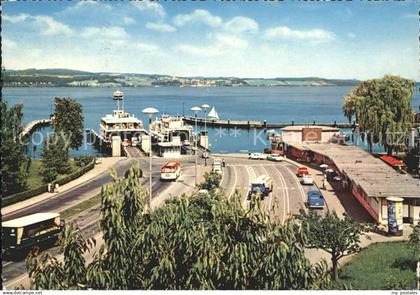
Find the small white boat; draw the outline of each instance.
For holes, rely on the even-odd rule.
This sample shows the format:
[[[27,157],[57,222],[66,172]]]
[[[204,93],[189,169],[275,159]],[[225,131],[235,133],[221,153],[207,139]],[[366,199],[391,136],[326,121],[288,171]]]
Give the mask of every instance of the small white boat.
[[[215,109],[214,105],[208,115],[209,118],[213,118],[219,120],[219,116]]]

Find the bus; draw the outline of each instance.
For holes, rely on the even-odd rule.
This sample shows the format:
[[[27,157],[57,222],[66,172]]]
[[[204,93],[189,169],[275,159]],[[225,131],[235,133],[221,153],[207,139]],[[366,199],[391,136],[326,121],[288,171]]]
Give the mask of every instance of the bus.
[[[180,176],[182,169],[181,171],[181,166],[180,162],[176,161],[171,161],[164,164],[161,169],[161,180],[175,180]]]
[[[8,221],[2,222],[2,252],[7,256],[25,256],[30,250],[34,256],[38,255],[42,247],[47,245],[51,246],[57,243],[60,234],[64,229],[65,224],[59,213],[38,213],[29,215]]]

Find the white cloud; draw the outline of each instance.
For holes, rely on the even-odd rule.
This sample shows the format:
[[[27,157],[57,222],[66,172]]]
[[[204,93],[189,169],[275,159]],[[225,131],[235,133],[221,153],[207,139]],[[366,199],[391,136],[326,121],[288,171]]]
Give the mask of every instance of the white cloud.
[[[351,32],[350,31],[347,35],[348,38],[352,39],[356,38],[356,34],[355,34]]]
[[[42,35],[52,35],[61,34],[70,35],[74,33],[72,29],[67,25],[63,23],[56,20],[52,16],[38,15],[34,16],[26,14],[13,15],[15,16],[4,15],[2,20],[10,22],[15,24],[27,21],[25,20],[33,21],[35,26],[39,28]]]
[[[96,37],[110,39],[123,39],[128,37],[128,35],[124,28],[120,27],[86,27],[83,31],[81,35],[83,37],[87,38]]]
[[[248,47],[248,42],[236,36],[225,34],[221,34],[217,33],[219,34],[209,35],[210,39],[213,39],[219,42],[220,45],[224,45],[233,48],[239,49],[243,49]]]
[[[174,49],[179,52],[194,56],[201,57],[207,57],[226,56],[233,52],[237,49],[246,49],[248,46],[248,42],[236,36],[225,34],[215,33],[217,34],[209,34],[208,39],[212,42],[208,45],[204,46],[199,46],[188,44],[178,44]]]
[[[22,13],[18,15],[4,15],[2,16],[2,20],[12,23],[19,23],[24,21],[29,17],[31,17],[27,14]]]
[[[153,30],[161,32],[172,32],[176,31],[176,28],[168,24],[162,23],[153,23],[149,22],[145,25],[147,29]]]
[[[225,26],[226,30],[227,30],[234,33],[243,33],[241,32],[250,33],[254,33],[258,32],[259,28],[259,27],[258,23],[254,20],[250,18],[241,16],[233,17],[230,21],[226,22]]]
[[[136,24],[136,22],[133,18],[125,16],[123,18],[123,23],[126,25],[132,25]]]
[[[196,10],[190,14],[181,14],[177,15],[174,19],[174,24],[179,27],[186,25],[188,23],[202,23],[207,25],[211,27],[216,27],[220,26],[223,22],[222,18],[212,15],[209,11],[201,9]]]
[[[178,44],[174,49],[179,52],[199,57],[212,57],[219,56],[223,55],[223,53],[220,46],[213,46],[215,45],[207,46],[196,46],[188,44]]]
[[[156,52],[160,50],[159,46],[155,45],[156,44],[146,43],[142,43],[138,42],[140,43],[135,43],[133,46],[133,48],[141,51],[148,52]]]
[[[269,40],[273,40],[277,38],[290,39],[306,40],[321,41],[329,41],[335,39],[335,34],[332,32],[320,29],[314,29],[303,31],[305,30],[295,30],[290,28],[286,26],[281,26],[272,28],[266,30],[264,37]]]
[[[143,0],[145,1],[136,1],[132,2],[135,7],[141,11],[146,12],[151,12],[157,15],[162,18],[165,17],[166,13],[165,10],[162,5],[156,2],[152,2],[148,0]]]
[[[9,39],[3,38],[2,41],[2,47],[3,45],[5,49],[11,49],[16,48],[17,45],[16,42],[13,41]]]
[[[63,34],[68,35],[73,34],[73,30],[67,25],[58,21],[51,17],[50,16],[38,15],[39,16],[34,16],[32,17],[37,25],[39,26],[41,30],[40,29],[41,34],[46,35],[50,35]]]

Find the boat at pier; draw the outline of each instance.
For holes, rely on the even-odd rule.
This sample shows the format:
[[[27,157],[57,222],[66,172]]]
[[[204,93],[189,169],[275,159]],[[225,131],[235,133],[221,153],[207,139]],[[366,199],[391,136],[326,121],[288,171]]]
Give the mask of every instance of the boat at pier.
[[[111,143],[112,136],[120,136],[123,143],[124,142],[131,141],[133,137],[138,138],[145,133],[145,131],[143,126],[143,122],[133,115],[128,113],[124,111],[123,102],[124,98],[124,94],[121,90],[117,90],[113,92],[113,99],[117,101],[117,109],[113,110],[113,114],[108,114],[101,118],[100,127],[100,135],[106,143]]]

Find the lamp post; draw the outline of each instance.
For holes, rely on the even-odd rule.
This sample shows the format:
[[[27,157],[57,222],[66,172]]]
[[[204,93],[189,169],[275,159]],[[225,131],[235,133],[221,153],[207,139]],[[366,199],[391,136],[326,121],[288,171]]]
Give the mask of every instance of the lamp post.
[[[149,209],[151,209],[152,193],[152,137],[151,130],[152,116],[160,111],[156,109],[151,107],[147,108],[146,108],[141,111],[149,117],[149,205]]]
[[[207,117],[207,110],[210,106],[208,104],[204,104],[200,107],[204,109],[205,117],[205,131],[207,135],[207,129],[206,125]]]
[[[197,125],[197,113],[202,110],[201,109],[200,107],[192,107],[190,110],[194,113],[195,119],[195,187],[197,187],[197,174],[198,156],[198,146]]]

